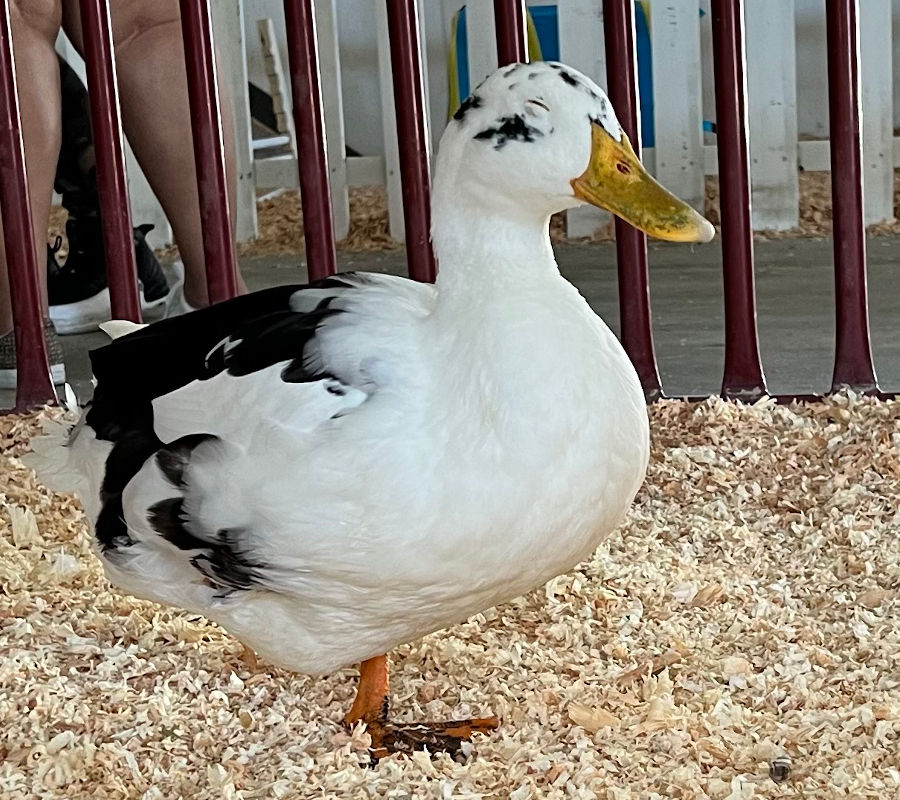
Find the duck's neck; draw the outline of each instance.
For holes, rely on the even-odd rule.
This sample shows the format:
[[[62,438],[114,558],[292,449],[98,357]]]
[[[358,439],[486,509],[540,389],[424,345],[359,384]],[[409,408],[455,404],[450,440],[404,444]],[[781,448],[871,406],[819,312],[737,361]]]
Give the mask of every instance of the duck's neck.
[[[472,198],[459,198],[459,202],[440,202],[443,198],[438,194],[434,208],[432,237],[438,264],[438,274],[436,285],[441,303],[494,294],[513,294],[558,280],[559,273],[550,242],[548,227],[550,215],[506,204],[472,202]]]

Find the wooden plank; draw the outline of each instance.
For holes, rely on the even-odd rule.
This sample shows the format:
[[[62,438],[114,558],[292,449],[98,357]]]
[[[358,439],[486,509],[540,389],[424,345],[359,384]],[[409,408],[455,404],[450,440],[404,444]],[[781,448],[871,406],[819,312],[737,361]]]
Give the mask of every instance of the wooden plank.
[[[255,177],[257,189],[299,189],[299,177],[296,157],[288,155],[257,159],[255,163]]]
[[[321,92],[326,133],[326,142],[329,173],[334,235],[336,240],[344,239],[348,235],[350,222],[348,184],[347,178],[345,136],[337,21],[335,0],[319,0],[315,4],[315,11],[318,36],[320,79]]]
[[[218,54],[218,78],[220,86],[225,87],[231,99],[235,154],[236,195],[235,236],[237,241],[248,241],[257,235],[257,211],[253,165],[251,122],[247,81],[247,65],[244,27],[243,0],[227,0],[211,4],[210,8],[216,47]]]
[[[493,0],[466,0],[466,27],[468,48],[469,88],[470,94],[481,81],[496,70],[498,65],[493,5]]]
[[[296,157],[287,155],[260,159],[256,163],[256,189],[299,189],[297,162]],[[363,156],[346,158],[347,181],[350,187],[385,186],[385,162],[383,156]]]
[[[797,127],[795,33],[793,0],[755,0],[752,10],[745,7],[745,37],[747,56],[746,74],[748,97],[749,148],[752,197],[752,221],[754,229],[787,230],[798,225]]]
[[[290,105],[290,89],[286,70],[281,57],[281,49],[273,18],[262,18],[257,20],[257,29],[268,83],[269,93],[272,99],[278,132],[289,134],[292,149],[296,154],[296,135]]]
[[[606,86],[606,66],[603,27],[602,0],[569,0],[558,5],[559,40],[561,60],[586,74],[605,90]],[[583,206],[566,212],[568,235],[574,237],[589,236],[602,226],[610,224],[611,214],[591,206]]]
[[[867,225],[893,219],[893,88],[892,55],[892,0],[866,0],[859,3],[860,69],[862,120],[862,144],[864,196],[864,216]]]
[[[375,10],[379,73],[379,87],[381,99],[383,138],[384,142],[385,175],[388,204],[389,230],[391,237],[396,241],[405,242],[405,231],[402,190],[400,174],[396,119],[392,78],[392,71],[386,7],[383,0],[373,0]]]
[[[652,72],[653,76],[656,176],[667,188],[702,212],[704,193],[701,78],[700,26],[697,0],[668,0],[650,4],[650,21],[652,33]]]

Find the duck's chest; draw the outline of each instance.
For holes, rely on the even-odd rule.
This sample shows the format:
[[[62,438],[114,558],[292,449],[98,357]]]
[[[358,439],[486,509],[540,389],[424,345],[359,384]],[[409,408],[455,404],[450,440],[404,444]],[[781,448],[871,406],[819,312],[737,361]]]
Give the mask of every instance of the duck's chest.
[[[446,514],[472,547],[479,547],[479,557],[488,570],[511,568],[531,580],[543,573],[566,568],[585,555],[617,524],[643,480],[649,451],[647,412],[638,378],[619,343],[599,318],[576,307],[577,313],[548,315],[529,324],[501,324],[495,332],[486,331],[479,357],[456,375],[448,374],[448,389],[457,401],[446,414],[440,481]],[[522,568],[531,557],[535,568]]]

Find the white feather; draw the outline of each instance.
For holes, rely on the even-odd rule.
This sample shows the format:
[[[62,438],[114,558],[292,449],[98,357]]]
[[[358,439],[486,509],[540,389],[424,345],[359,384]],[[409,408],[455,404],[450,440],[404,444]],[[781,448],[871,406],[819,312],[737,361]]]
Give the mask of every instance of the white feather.
[[[126,320],[111,320],[106,322],[100,323],[99,328],[107,334],[113,340],[146,327],[148,325],[136,323]]]

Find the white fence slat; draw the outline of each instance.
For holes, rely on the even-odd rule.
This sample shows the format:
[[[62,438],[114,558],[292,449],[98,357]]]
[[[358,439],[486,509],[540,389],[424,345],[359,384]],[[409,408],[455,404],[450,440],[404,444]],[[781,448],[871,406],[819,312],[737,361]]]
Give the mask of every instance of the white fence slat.
[[[281,57],[281,47],[273,18],[266,17],[257,20],[257,31],[264,63],[269,93],[271,97],[276,120],[277,132],[289,135],[291,151],[296,154],[296,135],[293,117],[291,110],[291,96],[288,76]]]
[[[482,80],[497,69],[498,62],[493,4],[492,0],[466,0],[466,24],[469,76],[469,90],[471,94]]]
[[[866,225],[893,219],[893,82],[892,59],[892,0],[866,0],[859,3],[860,71],[862,119],[862,145],[864,192],[864,214]]]
[[[558,5],[560,59],[587,75],[605,90],[607,85],[605,51],[603,27],[602,0],[571,0]],[[612,215],[592,206],[583,206],[566,212],[567,232],[572,237],[589,236],[602,226],[609,224]]]
[[[242,0],[212,3],[211,10],[215,43],[218,54],[218,79],[221,86],[226,87],[231,99],[235,153],[236,194],[235,235],[237,241],[246,241],[257,236],[257,211],[253,163],[251,121],[247,80],[246,46],[244,39],[243,6]]]
[[[341,85],[340,61],[335,0],[319,0],[315,4],[315,13],[318,36],[318,53],[322,107],[326,132],[326,144],[329,173],[334,235],[337,240],[345,239],[349,232],[350,217],[346,159],[345,132]]]
[[[386,6],[384,0],[373,0],[375,8],[379,72],[379,87],[381,96],[382,124],[385,154],[385,173],[390,235],[396,241],[405,242],[405,229],[401,180],[400,175],[397,131],[392,76],[392,71]]]
[[[748,98],[749,149],[752,196],[752,222],[755,229],[787,230],[796,227],[798,221],[797,131],[794,0],[755,0],[751,7],[745,6],[746,75]]]
[[[656,176],[664,186],[702,212],[704,199],[700,34],[700,25],[697,0],[668,0],[650,4],[650,25],[652,41],[652,66],[654,97],[655,157]]]

